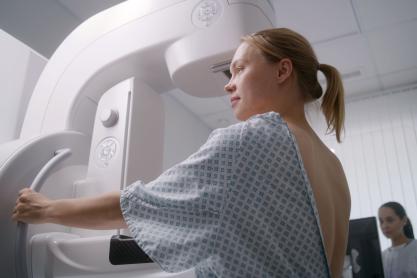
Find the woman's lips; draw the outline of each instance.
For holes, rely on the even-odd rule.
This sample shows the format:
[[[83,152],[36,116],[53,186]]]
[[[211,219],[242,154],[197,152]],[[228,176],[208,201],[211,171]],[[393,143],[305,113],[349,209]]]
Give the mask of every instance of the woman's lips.
[[[240,99],[240,97],[234,96],[236,97],[232,97],[230,100],[231,102],[231,106],[234,107]]]

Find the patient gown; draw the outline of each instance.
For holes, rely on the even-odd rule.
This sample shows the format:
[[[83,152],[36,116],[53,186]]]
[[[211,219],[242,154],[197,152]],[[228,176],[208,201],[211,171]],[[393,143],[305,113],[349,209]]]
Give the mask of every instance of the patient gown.
[[[207,141],[199,150],[184,161],[167,170],[155,180],[146,184],[138,181],[123,190],[121,196],[121,206],[124,218],[132,234],[140,247],[166,272],[178,272],[195,267],[196,277],[222,277],[227,278],[240,277],[330,277],[317,210],[312,192],[295,139],[280,115],[274,112],[270,112],[254,116],[246,121],[225,128],[217,129],[211,133]]]

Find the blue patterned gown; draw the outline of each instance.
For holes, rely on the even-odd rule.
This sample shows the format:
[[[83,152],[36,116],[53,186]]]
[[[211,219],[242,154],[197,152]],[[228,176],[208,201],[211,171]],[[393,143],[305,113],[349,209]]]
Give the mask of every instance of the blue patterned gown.
[[[124,217],[132,234],[141,248],[167,272],[178,272],[194,267],[197,277],[222,277],[227,278],[240,277],[310,277],[315,278],[330,277],[317,210],[312,192],[295,139],[278,113],[270,112],[254,116],[246,121],[213,131],[204,145],[187,159],[169,169],[152,182],[145,184],[139,181],[126,188],[121,194],[121,206]]]

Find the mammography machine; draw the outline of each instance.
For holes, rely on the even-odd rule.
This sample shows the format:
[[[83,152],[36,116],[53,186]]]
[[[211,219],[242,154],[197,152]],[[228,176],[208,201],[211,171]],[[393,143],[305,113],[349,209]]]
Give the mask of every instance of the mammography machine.
[[[121,189],[136,180],[150,181],[162,172],[164,117],[160,94],[174,88],[179,88],[189,94],[200,97],[218,96],[223,94],[223,87],[227,81],[227,72],[233,52],[243,35],[274,26],[272,5],[266,0],[130,0],[97,14],[82,24],[67,37],[48,62],[36,85],[26,112],[20,136],[17,140],[0,145],[1,227],[2,231],[0,239],[0,275],[4,277],[193,277],[193,271],[175,274],[164,273],[155,263],[114,265],[109,262],[109,245],[111,236],[129,231],[97,231],[78,229],[49,224],[29,226],[11,221],[12,210],[19,190],[29,185],[52,198],[69,198],[96,195],[107,191]]]

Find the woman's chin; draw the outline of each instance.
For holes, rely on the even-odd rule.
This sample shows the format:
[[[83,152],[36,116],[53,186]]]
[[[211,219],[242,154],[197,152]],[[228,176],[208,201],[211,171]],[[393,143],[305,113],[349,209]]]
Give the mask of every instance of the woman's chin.
[[[383,233],[386,238],[391,239],[393,236],[394,235],[390,232],[383,232]]]
[[[237,104],[234,108],[233,106],[233,111],[235,118],[239,121],[245,121],[251,117],[252,115],[247,111],[240,109],[239,108]]]
[[[248,117],[241,113],[239,113],[236,111],[234,111],[234,115],[237,120],[240,121],[245,121],[250,117]]]

